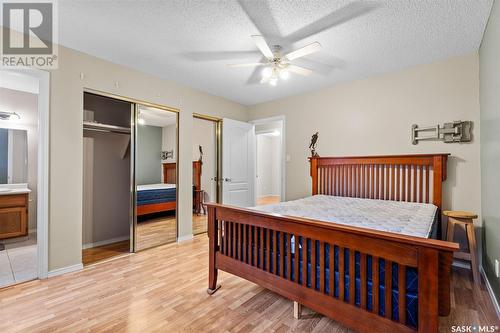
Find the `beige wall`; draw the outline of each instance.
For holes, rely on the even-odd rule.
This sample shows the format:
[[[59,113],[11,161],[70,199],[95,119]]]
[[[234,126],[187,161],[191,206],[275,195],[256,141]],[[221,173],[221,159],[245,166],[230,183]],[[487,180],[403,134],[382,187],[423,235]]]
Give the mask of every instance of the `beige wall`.
[[[500,260],[500,207],[499,203],[500,193],[500,77],[500,3],[495,1],[480,50],[480,94],[482,130],[481,137],[481,165],[482,211],[484,234],[483,267],[498,301],[500,301],[500,279],[494,275],[494,259]]]
[[[286,199],[288,200],[310,195],[311,191],[307,148],[312,134],[318,130],[320,134],[317,152],[323,156],[399,154],[418,153],[451,153],[448,179],[445,184],[444,197],[444,208],[480,211],[479,108],[478,54],[472,54],[426,65],[422,65],[394,73],[339,85],[318,91],[290,97],[281,100],[257,105],[249,108],[250,120],[278,115],[286,115],[286,148],[291,160],[286,164]],[[424,142],[412,146],[410,138],[410,128],[412,124],[424,125],[434,125],[454,120],[470,120],[474,122],[474,139],[472,143],[460,144],[447,144],[440,142]]]
[[[89,88],[172,107],[180,108],[179,141],[180,145],[179,158],[179,233],[180,237],[192,234],[191,214],[192,200],[191,194],[192,124],[192,113],[196,112],[219,117],[227,117],[242,120],[247,120],[246,108],[238,104],[213,96],[118,65],[70,49],[59,47],[59,69],[51,72],[50,121],[50,162],[49,201],[49,270],[56,269],[81,263],[82,225],[82,167],[83,145],[82,129],[83,89]],[[83,73],[83,79],[79,76]]]

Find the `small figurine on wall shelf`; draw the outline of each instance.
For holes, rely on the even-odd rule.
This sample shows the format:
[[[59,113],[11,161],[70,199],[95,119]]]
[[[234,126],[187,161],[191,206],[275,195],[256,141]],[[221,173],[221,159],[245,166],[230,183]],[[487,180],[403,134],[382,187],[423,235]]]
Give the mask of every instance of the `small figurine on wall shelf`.
[[[319,136],[319,132],[316,132],[316,133],[312,135],[311,141],[309,147],[309,148],[311,152],[311,157],[319,157],[318,152],[317,154],[316,149],[317,141]]]

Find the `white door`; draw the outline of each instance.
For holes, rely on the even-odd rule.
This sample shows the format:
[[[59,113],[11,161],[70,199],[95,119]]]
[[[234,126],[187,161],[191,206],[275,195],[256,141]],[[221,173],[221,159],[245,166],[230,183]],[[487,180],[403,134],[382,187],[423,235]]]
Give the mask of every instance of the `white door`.
[[[222,151],[222,174],[223,204],[245,207],[250,207],[255,205],[254,187],[255,179],[255,138],[254,125],[247,123],[224,118],[223,120]]]

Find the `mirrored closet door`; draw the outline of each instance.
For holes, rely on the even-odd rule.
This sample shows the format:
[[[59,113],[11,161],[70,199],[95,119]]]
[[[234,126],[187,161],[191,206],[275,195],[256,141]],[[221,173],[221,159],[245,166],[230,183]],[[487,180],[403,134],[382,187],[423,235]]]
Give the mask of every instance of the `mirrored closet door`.
[[[136,161],[135,165],[136,195],[135,248],[137,251],[177,241],[177,223],[176,219],[177,203],[177,152],[178,142],[177,125],[178,119],[177,112],[136,104],[137,121],[136,136]]]
[[[192,151],[193,157],[193,209],[192,226],[194,235],[206,233],[208,229],[207,210],[207,203],[214,202],[219,202],[218,197],[220,184],[218,175],[219,171],[220,156],[220,136],[221,120],[212,117],[195,114],[193,121],[193,133],[192,137],[193,147]]]

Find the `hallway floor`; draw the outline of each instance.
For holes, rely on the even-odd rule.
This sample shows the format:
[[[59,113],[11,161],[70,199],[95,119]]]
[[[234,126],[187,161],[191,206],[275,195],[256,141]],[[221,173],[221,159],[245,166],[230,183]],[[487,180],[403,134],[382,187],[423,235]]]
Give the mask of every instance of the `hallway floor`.
[[[37,243],[36,233],[31,233],[29,236],[21,238],[7,240],[3,240],[2,243],[5,244],[5,250],[0,252],[0,287],[2,287],[10,285],[35,279],[37,278]]]

